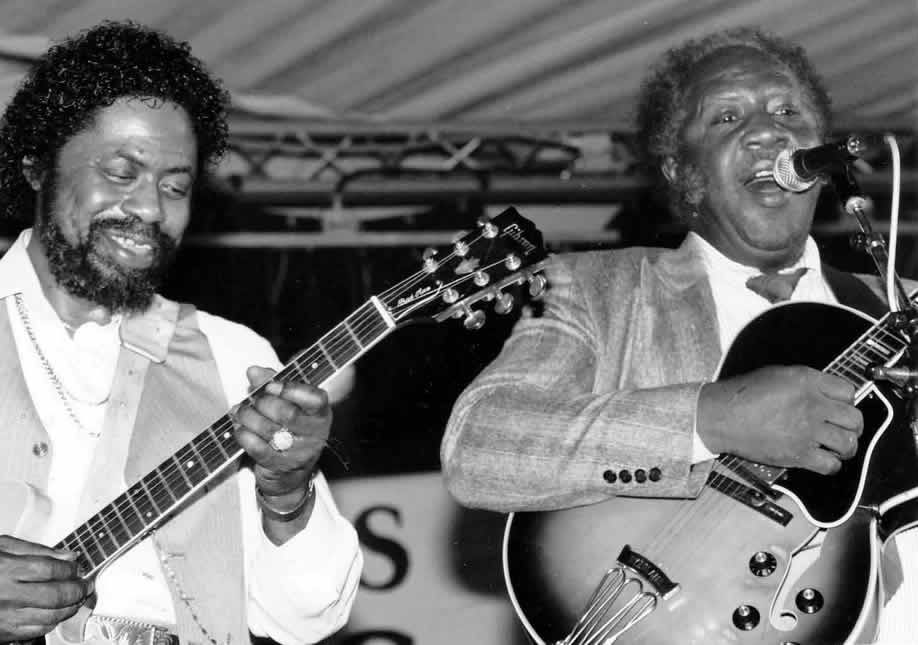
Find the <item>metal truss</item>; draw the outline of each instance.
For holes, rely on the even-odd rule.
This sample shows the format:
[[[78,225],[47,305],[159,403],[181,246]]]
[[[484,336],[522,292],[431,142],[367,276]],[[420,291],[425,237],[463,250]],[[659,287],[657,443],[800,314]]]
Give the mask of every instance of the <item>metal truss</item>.
[[[643,233],[667,226],[661,202],[655,202],[652,182],[639,166],[633,132],[600,124],[561,123],[523,126],[518,123],[394,123],[337,120],[302,122],[233,122],[228,152],[217,173],[218,186],[229,198],[191,243],[225,246],[295,248],[322,246],[416,245],[448,240],[452,231],[468,228],[468,219],[458,212],[492,212],[511,203],[543,218],[547,238],[557,243],[627,243]],[[903,231],[918,220],[918,153],[915,132],[897,131],[904,172],[901,180]],[[889,168],[881,163],[860,168],[857,178],[863,190],[883,209],[892,188]],[[454,216],[434,221],[430,212],[443,204]],[[851,132],[880,133],[880,128],[839,128],[839,136]],[[646,210],[655,203],[660,212]]]
[[[524,200],[529,203],[615,203],[651,187],[638,167],[632,133],[595,124],[562,124],[524,127],[513,123],[464,124],[460,123],[399,124],[358,121],[319,121],[296,124],[234,123],[228,154],[218,172],[245,202],[277,206],[325,207],[407,205],[452,198],[472,197],[488,203]],[[918,159],[914,132],[897,133],[907,174],[901,183],[906,191],[916,191]],[[865,191],[880,190],[888,178],[882,171],[863,176]]]
[[[526,128],[510,124],[381,124],[361,122],[317,122],[298,126],[242,125],[233,127],[229,151],[218,173],[234,187],[242,200],[269,205],[302,206],[371,206],[421,204],[453,197],[475,197],[487,203],[523,196],[527,201],[560,201],[614,202],[620,191],[644,188],[646,181],[636,174],[634,149],[627,133],[621,135],[593,126],[564,125]]]

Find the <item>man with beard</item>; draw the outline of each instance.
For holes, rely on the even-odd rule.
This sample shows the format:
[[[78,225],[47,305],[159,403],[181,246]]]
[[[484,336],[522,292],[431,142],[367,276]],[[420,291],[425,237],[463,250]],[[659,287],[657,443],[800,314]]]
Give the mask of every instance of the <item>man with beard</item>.
[[[340,515],[316,463],[329,435],[331,416],[326,393],[296,378],[274,378],[280,362],[267,342],[247,328],[157,295],[157,290],[188,224],[196,184],[225,148],[227,94],[184,44],[134,23],[105,23],[53,47],[33,66],[5,112],[0,130],[0,198],[7,219],[33,221],[0,260],[0,392],[2,484],[32,500],[51,500],[47,514],[6,517],[1,527],[30,527],[25,535],[0,535],[0,643],[46,635],[73,634],[92,642],[243,643],[254,633],[290,645],[321,640],[346,622],[363,564],[353,528]],[[74,530],[130,486],[131,492],[82,533]],[[178,506],[180,512],[162,526],[151,524]],[[226,424],[201,433],[225,413]],[[81,575],[106,563],[98,577]],[[231,456],[245,451],[241,469]],[[7,498],[4,513],[20,509]],[[121,555],[134,538],[145,538]]]
[[[801,192],[786,192],[773,181],[774,161],[780,152],[822,144],[830,129],[830,99],[801,48],[759,31],[738,29],[691,41],[667,52],[645,81],[638,110],[638,136],[649,162],[669,189],[671,208],[690,230],[678,249],[638,248],[557,255],[546,272],[549,285],[541,317],[523,316],[498,356],[457,399],[443,440],[441,455],[449,491],[464,505],[506,512],[565,509],[603,501],[617,495],[656,497],[697,497],[712,471],[711,457],[725,453],[761,463],[831,474],[856,453],[865,420],[854,403],[855,385],[838,375],[802,365],[762,367],[713,382],[720,357],[746,323],[781,299],[844,303],[882,313],[886,307],[878,277],[856,276],[825,267],[810,232],[821,183]],[[897,537],[906,574],[903,586],[886,606],[881,632],[886,643],[913,642],[918,630],[914,600],[918,597],[918,532],[912,530]],[[715,642],[735,627],[727,622],[698,625]],[[682,597],[704,597],[705,589],[693,588],[658,612],[675,611]],[[571,552],[587,528],[571,529]],[[717,575],[742,575],[735,571],[711,571],[713,586]],[[676,635],[698,636],[688,625]],[[623,544],[609,545],[613,559]],[[723,642],[743,639],[733,632]]]

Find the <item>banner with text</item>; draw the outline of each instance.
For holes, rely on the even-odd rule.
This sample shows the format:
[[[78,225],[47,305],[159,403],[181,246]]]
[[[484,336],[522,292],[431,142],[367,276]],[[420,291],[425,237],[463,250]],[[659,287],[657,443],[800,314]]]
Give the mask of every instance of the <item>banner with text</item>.
[[[360,588],[348,626],[332,641],[337,645],[469,645],[521,645],[527,643],[506,596],[501,567],[501,543],[506,515],[464,509],[457,505],[446,491],[439,472],[335,481],[331,485],[340,510],[357,528],[366,561]]]

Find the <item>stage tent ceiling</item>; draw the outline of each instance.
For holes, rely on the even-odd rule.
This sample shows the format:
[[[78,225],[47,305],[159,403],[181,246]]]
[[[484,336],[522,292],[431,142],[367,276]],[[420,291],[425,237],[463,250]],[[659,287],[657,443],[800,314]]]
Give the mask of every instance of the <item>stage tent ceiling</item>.
[[[648,185],[630,174],[632,155],[627,142],[637,90],[649,63],[670,46],[719,28],[746,25],[773,31],[804,45],[833,94],[838,133],[856,130],[895,131],[905,146],[905,166],[915,167],[918,120],[918,0],[8,0],[0,3],[0,105],[14,92],[25,68],[54,41],[106,19],[134,19],[191,42],[194,50],[225,83],[233,96],[230,152],[220,169],[241,208],[284,217],[284,228],[297,229],[296,217],[319,222],[324,236],[291,241],[292,229],[269,240],[254,234],[237,243],[260,245],[342,243],[341,230],[358,231],[353,243],[376,243],[365,230],[367,220],[402,217],[409,204],[420,210],[433,199],[476,197],[492,209],[504,204],[540,204],[548,209],[544,224],[572,228],[575,240],[606,227],[613,208]],[[915,173],[903,177],[906,217],[914,217]],[[870,191],[888,192],[888,178],[874,175]],[[251,217],[238,226],[257,233],[265,221]],[[580,210],[558,215],[560,206],[580,203]],[[584,206],[597,203],[598,218]],[[394,243],[411,242],[403,233]],[[576,224],[578,213],[590,226]]]
[[[238,117],[337,118],[426,122],[576,122],[628,127],[638,84],[648,62],[669,45],[719,27],[756,24],[804,44],[833,92],[839,123],[870,123],[914,130],[918,116],[918,0],[155,0],[8,0],[0,4],[0,101],[10,94],[28,61],[45,49],[49,42],[105,19],[135,19],[190,41],[196,53],[222,77],[235,96]]]

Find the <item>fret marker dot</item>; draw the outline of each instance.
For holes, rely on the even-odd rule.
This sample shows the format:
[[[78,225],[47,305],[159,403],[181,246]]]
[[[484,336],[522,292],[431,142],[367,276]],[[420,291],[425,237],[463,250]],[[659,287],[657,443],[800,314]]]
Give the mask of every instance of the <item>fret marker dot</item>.
[[[151,515],[153,515],[151,511],[147,511],[145,514],[148,518],[153,516]]]
[[[188,460],[190,461],[186,462],[186,468],[190,469],[194,467],[195,463],[193,460]]]
[[[230,432],[226,432],[223,434],[223,438],[226,439],[230,438],[231,434]]]
[[[312,369],[314,370],[318,369],[319,364],[317,363],[319,362],[314,362],[311,366]]]

